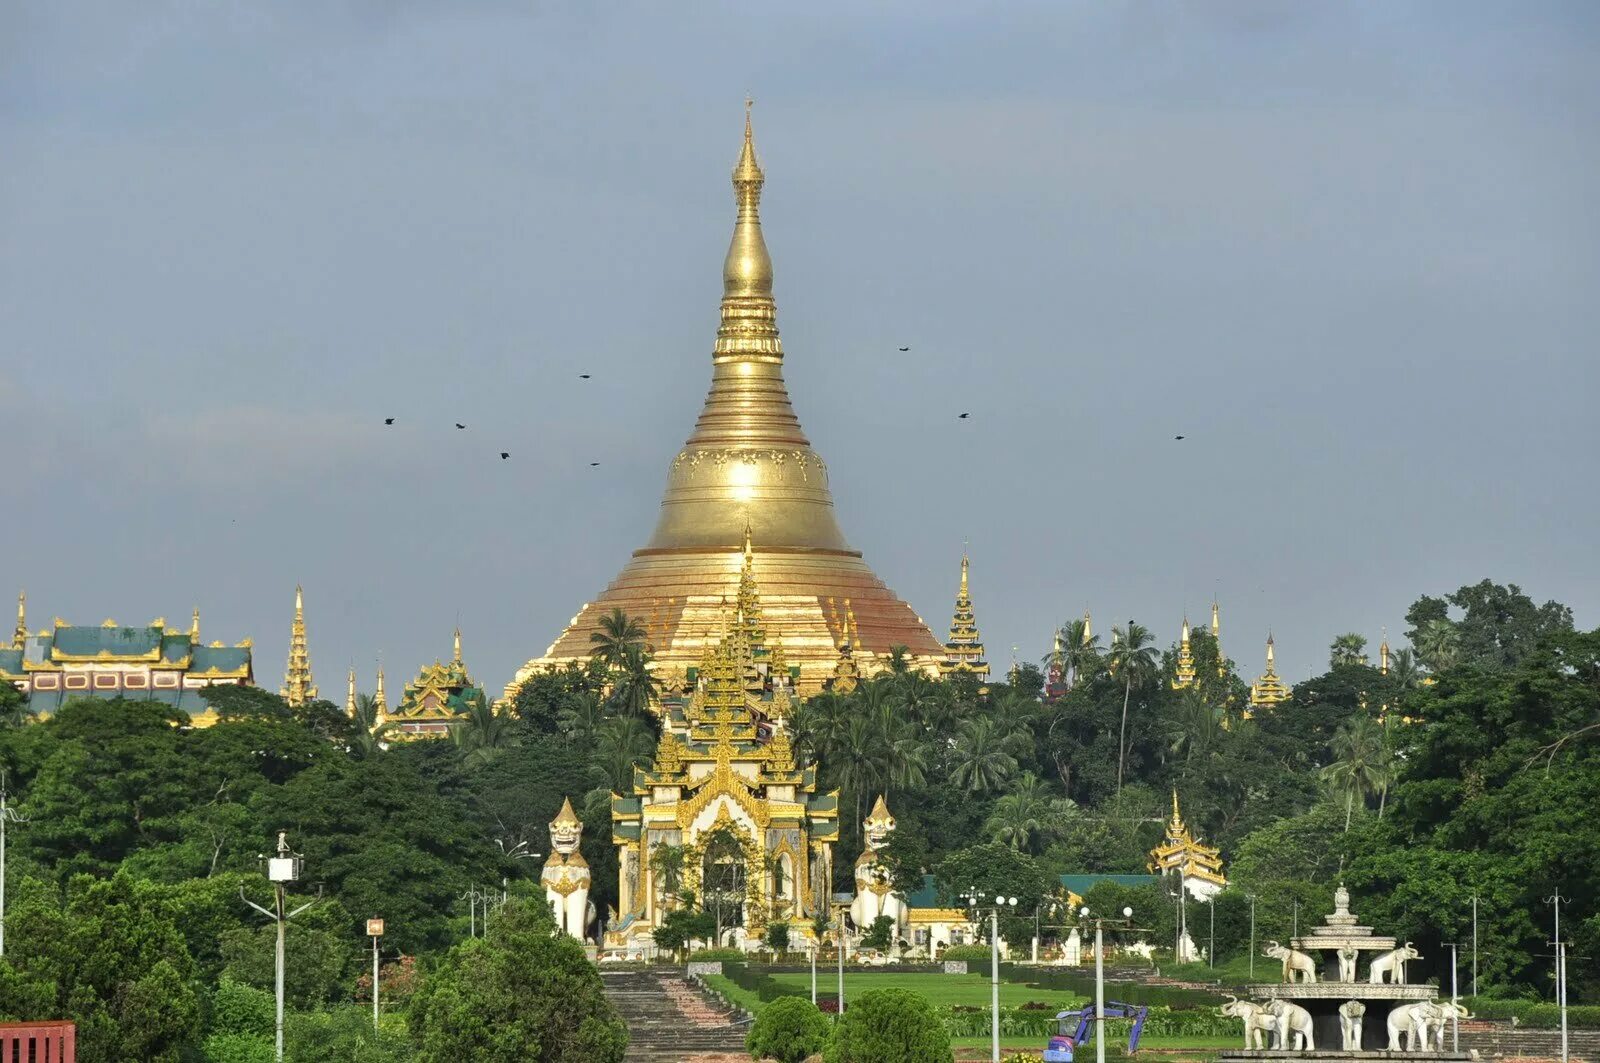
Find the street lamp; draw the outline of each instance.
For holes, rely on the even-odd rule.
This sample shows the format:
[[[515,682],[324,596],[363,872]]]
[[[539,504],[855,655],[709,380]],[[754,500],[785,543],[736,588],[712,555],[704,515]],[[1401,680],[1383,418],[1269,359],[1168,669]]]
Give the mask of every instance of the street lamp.
[[[372,983],[373,1001],[373,1021],[375,1034],[378,1030],[379,1020],[379,940],[384,934],[384,920],[380,918],[369,918],[366,923],[366,930],[372,941],[373,965],[373,979]]]
[[[1008,908],[1014,912],[1019,898],[997,895],[992,898],[992,905],[987,906],[991,920],[991,975],[992,1063],[1000,1061],[999,982],[998,967],[999,955],[998,916],[1002,908]],[[982,910],[979,905],[985,895],[973,889],[962,895],[969,907],[969,919],[981,918]]]
[[[279,831],[277,849],[273,855],[258,857],[266,863],[268,880],[273,883],[275,898],[274,909],[270,910],[249,900],[240,885],[240,898],[250,907],[276,922],[275,985],[275,1060],[282,1063],[284,1036],[285,939],[287,922],[317,903],[322,891],[320,886],[316,897],[292,911],[286,911],[287,889],[289,884],[300,880],[303,867],[303,856],[292,851],[286,839],[286,831]]]
[[[1093,917],[1095,925],[1095,958],[1096,980],[1095,1021],[1093,1036],[1096,1047],[1096,1063],[1105,1063],[1104,1002],[1103,951],[1103,924],[1105,920],[1100,917]],[[1121,923],[1126,924],[1133,914],[1131,907],[1123,907]],[[1088,906],[1082,906],[1078,913],[1080,919],[1092,918]]]

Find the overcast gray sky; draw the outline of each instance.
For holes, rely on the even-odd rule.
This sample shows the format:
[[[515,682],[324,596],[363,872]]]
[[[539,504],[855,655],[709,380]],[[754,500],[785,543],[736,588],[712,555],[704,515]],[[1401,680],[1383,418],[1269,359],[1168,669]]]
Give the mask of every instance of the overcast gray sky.
[[[1254,676],[1269,627],[1291,681],[1322,668],[1334,633],[1399,631],[1409,601],[1488,576],[1572,604],[1583,626],[1600,624],[1595,340],[1600,286],[1600,6],[1589,3],[1102,2],[1018,4],[67,3],[27,0],[0,5],[0,409],[9,485],[0,542],[41,623],[181,619],[198,602],[207,639],[255,637],[259,681],[280,682],[295,582],[306,585],[313,663],[324,692],[341,700],[345,667],[385,658],[391,689],[448,648],[458,618],[474,674],[496,690],[612,577],[651,530],[668,466],[707,389],[744,94],[752,92],[789,385],[804,426],[827,461],[845,534],[944,637],[963,538],[970,538],[977,614],[996,664],[1045,653],[1053,626],[1090,608],[1101,629],[1133,615],[1167,641],[1221,598],[1226,651]]]

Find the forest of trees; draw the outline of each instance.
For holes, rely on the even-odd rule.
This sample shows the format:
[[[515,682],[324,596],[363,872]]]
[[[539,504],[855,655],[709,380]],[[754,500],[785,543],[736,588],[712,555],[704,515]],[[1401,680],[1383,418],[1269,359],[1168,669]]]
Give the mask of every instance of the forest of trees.
[[[1069,692],[1047,700],[1042,667],[1026,666],[991,683],[940,682],[903,668],[805,702],[794,720],[801,751],[819,761],[823,787],[841,789],[840,891],[860,847],[860,815],[884,792],[899,823],[888,854],[905,888],[931,873],[947,896],[992,877],[1025,900],[1005,935],[1025,942],[1058,873],[1142,873],[1177,790],[1192,829],[1223,852],[1232,884],[1215,905],[1218,954],[1242,952],[1249,894],[1263,937],[1287,937],[1293,910],[1319,918],[1343,880],[1362,919],[1419,946],[1422,977],[1439,976],[1444,942],[1465,940],[1477,896],[1484,991],[1551,998],[1550,896],[1561,894],[1573,1003],[1600,997],[1600,631],[1574,631],[1570,610],[1486,581],[1412,606],[1407,641],[1382,675],[1357,635],[1332,637],[1328,671],[1295,686],[1290,701],[1250,718],[1247,685],[1204,629],[1192,635],[1198,682],[1173,690],[1175,650],[1132,622],[1101,645],[1067,629]],[[271,984],[271,931],[239,898],[269,896],[258,858],[285,829],[323,899],[292,924],[290,1057],[307,1059],[358,1044],[363,1059],[453,1058],[446,1033],[491,984],[549,1044],[584,1043],[595,1060],[622,1049],[591,968],[559,950],[546,959],[560,975],[537,987],[519,981],[513,957],[548,927],[537,880],[548,822],[568,795],[581,816],[598,911],[615,904],[616,862],[609,831],[609,797],[653,751],[658,731],[645,633],[635,620],[609,617],[588,664],[529,678],[501,714],[475,703],[450,741],[384,742],[323,701],[296,711],[265,690],[213,688],[220,723],[194,730],[150,702],[80,701],[39,722],[8,686],[0,690],[0,769],[20,822],[10,824],[0,1018],[77,1020],[84,1059],[262,1059],[261,1000]],[[370,990],[366,917],[386,918],[384,979],[395,1013],[376,1036],[361,1001]],[[1130,895],[1163,942],[1174,913],[1153,887]],[[488,937],[469,940],[468,892],[492,895]],[[540,1008],[538,993],[558,991],[587,1004],[568,1013]],[[472,1041],[473,1058],[503,1058]]]

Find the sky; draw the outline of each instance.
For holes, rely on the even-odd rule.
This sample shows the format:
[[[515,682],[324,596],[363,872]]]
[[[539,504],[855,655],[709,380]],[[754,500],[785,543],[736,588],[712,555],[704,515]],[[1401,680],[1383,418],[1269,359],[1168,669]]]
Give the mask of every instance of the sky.
[[[259,683],[282,679],[295,584],[304,584],[312,661],[324,694],[342,701],[345,669],[387,667],[390,689],[448,651],[458,622],[473,675],[496,691],[608,582],[652,530],[669,462],[690,430],[707,388],[745,95],[752,94],[788,384],[803,425],[826,461],[846,537],[943,638],[967,540],[978,619],[995,664],[1044,656],[1055,626],[1090,609],[1100,630],[1135,617],[1165,645],[1220,601],[1224,650],[1254,677],[1270,630],[1290,682],[1324,670],[1332,636],[1349,630],[1399,643],[1409,602],[1487,577],[1571,604],[1582,627],[1600,626],[1595,335],[1600,332],[1600,8],[1590,3],[1341,3],[1241,0],[969,4],[150,3],[19,1],[0,5],[0,430],[10,473],[0,537],[10,583],[28,589],[32,622],[183,621],[198,604],[205,639],[254,639]]]

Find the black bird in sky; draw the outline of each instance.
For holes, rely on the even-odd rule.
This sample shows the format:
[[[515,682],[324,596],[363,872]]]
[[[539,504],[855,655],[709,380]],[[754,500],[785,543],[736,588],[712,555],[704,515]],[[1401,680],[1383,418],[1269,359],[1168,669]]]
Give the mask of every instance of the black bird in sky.
[[[897,349],[901,352],[907,352],[911,349],[909,346],[902,346]]]
[[[586,380],[591,379],[591,374],[584,373],[579,375],[580,379]]]
[[[455,428],[459,430],[464,430],[467,426],[461,423],[455,423]]]
[[[1186,439],[1184,435],[1178,435],[1173,438],[1179,441]]]
[[[601,464],[598,462],[591,462],[589,467],[597,467]]]
[[[384,425],[392,425],[396,422],[394,417],[388,417],[384,419]]]
[[[509,452],[500,452],[500,459],[505,460],[509,458]]]
[[[958,419],[968,419],[971,415],[967,412],[963,412],[958,415]]]

